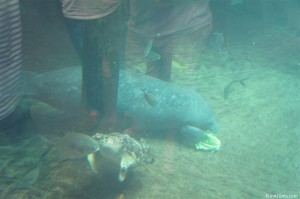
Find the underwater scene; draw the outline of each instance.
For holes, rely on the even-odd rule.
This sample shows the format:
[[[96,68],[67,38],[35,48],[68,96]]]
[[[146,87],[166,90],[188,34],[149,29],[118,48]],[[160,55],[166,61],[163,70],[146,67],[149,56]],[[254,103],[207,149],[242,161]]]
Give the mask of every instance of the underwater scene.
[[[300,0],[87,0],[2,0],[0,6],[0,199],[183,199],[242,199],[265,198],[300,198]]]

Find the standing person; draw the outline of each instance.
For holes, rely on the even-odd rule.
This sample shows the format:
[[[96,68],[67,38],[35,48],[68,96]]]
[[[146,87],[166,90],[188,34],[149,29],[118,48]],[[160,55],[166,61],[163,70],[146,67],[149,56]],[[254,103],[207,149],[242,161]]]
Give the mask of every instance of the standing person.
[[[122,22],[121,7],[121,0],[61,0],[66,23],[72,42],[82,62],[82,100],[86,110],[91,117],[101,118],[104,130],[109,131],[113,131],[116,124],[116,111],[118,86],[120,62],[122,58],[121,54],[122,52],[121,35],[126,24]]]
[[[172,68],[172,62],[174,43],[175,40],[180,37],[186,37],[190,34],[196,35],[195,38],[200,42],[208,37],[209,32],[210,32],[212,19],[209,7],[209,0],[150,0],[146,1],[136,0],[130,0],[130,15],[128,25],[128,32],[126,46],[126,60],[132,65],[137,60],[145,59],[150,60],[153,53],[159,56],[155,61],[148,61],[146,73],[151,76],[167,81],[170,81]]]
[[[22,40],[21,25],[19,4],[19,0],[1,0],[0,3],[0,130],[3,130],[7,128],[15,125],[17,121],[21,119],[24,115],[20,107],[22,88],[21,78],[22,58],[22,53],[21,46]]]

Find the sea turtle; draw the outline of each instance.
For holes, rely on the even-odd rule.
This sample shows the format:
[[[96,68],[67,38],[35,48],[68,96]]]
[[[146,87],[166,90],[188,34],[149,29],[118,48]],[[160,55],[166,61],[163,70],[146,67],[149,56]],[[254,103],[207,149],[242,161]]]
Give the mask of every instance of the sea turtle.
[[[120,163],[119,181],[122,182],[125,178],[129,167],[133,165],[137,162],[145,164],[151,164],[155,161],[148,147],[147,148],[142,140],[139,142],[133,138],[126,134],[117,132],[115,133],[105,134],[97,133],[94,135],[92,137],[99,142],[99,151],[101,155],[118,163]]]

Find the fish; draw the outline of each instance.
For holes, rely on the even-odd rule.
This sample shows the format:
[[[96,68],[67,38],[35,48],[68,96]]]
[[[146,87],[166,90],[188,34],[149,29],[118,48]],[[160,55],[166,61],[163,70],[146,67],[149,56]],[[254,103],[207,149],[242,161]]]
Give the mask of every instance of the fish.
[[[224,92],[223,95],[224,99],[228,99],[231,89],[234,84],[239,83],[244,86],[245,86],[245,85],[244,81],[250,78],[248,77],[246,78],[245,78],[237,80],[233,80],[224,88]]]
[[[205,100],[195,91],[190,88],[170,82],[166,82],[137,72],[121,69],[119,76],[119,84],[117,108],[119,118],[125,118],[129,117],[132,121],[134,128],[142,132],[161,132],[171,130],[184,137],[192,136],[193,146],[203,139],[203,134],[208,130],[213,133],[218,134],[219,131],[217,122],[213,111]],[[31,78],[33,89],[35,94],[34,98],[72,115],[72,117],[80,115],[79,108],[81,105],[81,67],[69,67],[37,75]]]
[[[161,56],[157,53],[152,50],[153,44],[154,39],[149,39],[146,44],[145,48],[139,52],[134,52],[126,54],[128,60],[126,61],[131,62],[131,65],[136,65],[140,63],[145,63],[157,61],[161,59]],[[130,60],[132,61],[127,61]]]
[[[88,135],[82,133],[68,132],[54,144],[50,145],[46,151],[42,154],[40,159],[42,159],[47,155],[52,154],[56,154],[60,157],[62,162],[63,161],[69,159],[73,159],[82,158],[86,157],[91,169],[94,173],[98,173],[97,172],[95,165],[95,156],[94,158],[95,152],[99,151],[99,144],[95,139]]]
[[[144,56],[147,57],[151,51],[153,44],[154,39],[153,41],[153,39],[149,39],[144,50]]]
[[[73,159],[85,157],[90,154],[95,152],[99,150],[99,145],[97,141],[90,136],[82,133],[68,132],[66,134],[55,143],[51,146],[49,148],[42,156],[42,157],[50,153],[56,153],[63,159]]]
[[[157,101],[154,93],[150,92],[145,89],[142,89],[143,94],[144,92],[144,97],[147,103],[152,106],[156,106],[157,105]]]
[[[153,39],[149,39],[147,42],[146,46],[144,50],[144,58],[146,58],[148,62],[151,61],[155,61],[160,60],[161,56],[160,58],[160,55],[155,52],[151,50],[153,46],[153,41],[154,41]]]

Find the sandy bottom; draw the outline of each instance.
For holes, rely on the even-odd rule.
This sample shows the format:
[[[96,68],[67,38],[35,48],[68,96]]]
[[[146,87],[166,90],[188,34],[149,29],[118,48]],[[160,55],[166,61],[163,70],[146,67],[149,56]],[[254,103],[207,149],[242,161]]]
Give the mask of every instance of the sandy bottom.
[[[300,197],[300,152],[299,148],[300,128],[300,37],[285,29],[277,28],[262,29],[260,35],[243,40],[234,40],[222,51],[206,51],[198,55],[199,63],[196,67],[189,67],[189,55],[176,56],[175,60],[172,81],[193,88],[206,99],[215,112],[221,131],[219,137],[222,143],[220,151],[213,153],[196,151],[177,143],[171,132],[162,138],[147,137],[146,140],[155,157],[155,163],[151,165],[138,165],[130,170],[126,179],[123,183],[119,183],[117,179],[119,169],[117,165],[97,156],[97,164],[98,174],[93,173],[84,159],[72,160],[61,162],[54,161],[50,158],[40,164],[39,176],[31,174],[26,182],[21,181],[38,163],[39,157],[47,145],[35,134],[32,126],[25,126],[27,132],[16,140],[1,133],[0,160],[0,198],[56,198],[81,199],[108,198],[119,199],[150,198],[156,199],[177,198],[265,198],[270,194],[290,195],[292,199]],[[24,35],[25,44],[24,48],[25,64],[38,71],[45,71],[78,64],[78,60],[68,40],[65,28],[61,23],[51,25]],[[233,84],[226,99],[224,99],[224,89],[231,81],[245,79],[244,86],[238,82]],[[51,136],[52,131],[40,132],[36,131]],[[54,43],[50,36],[57,38]],[[65,44],[57,48],[63,40]]]

